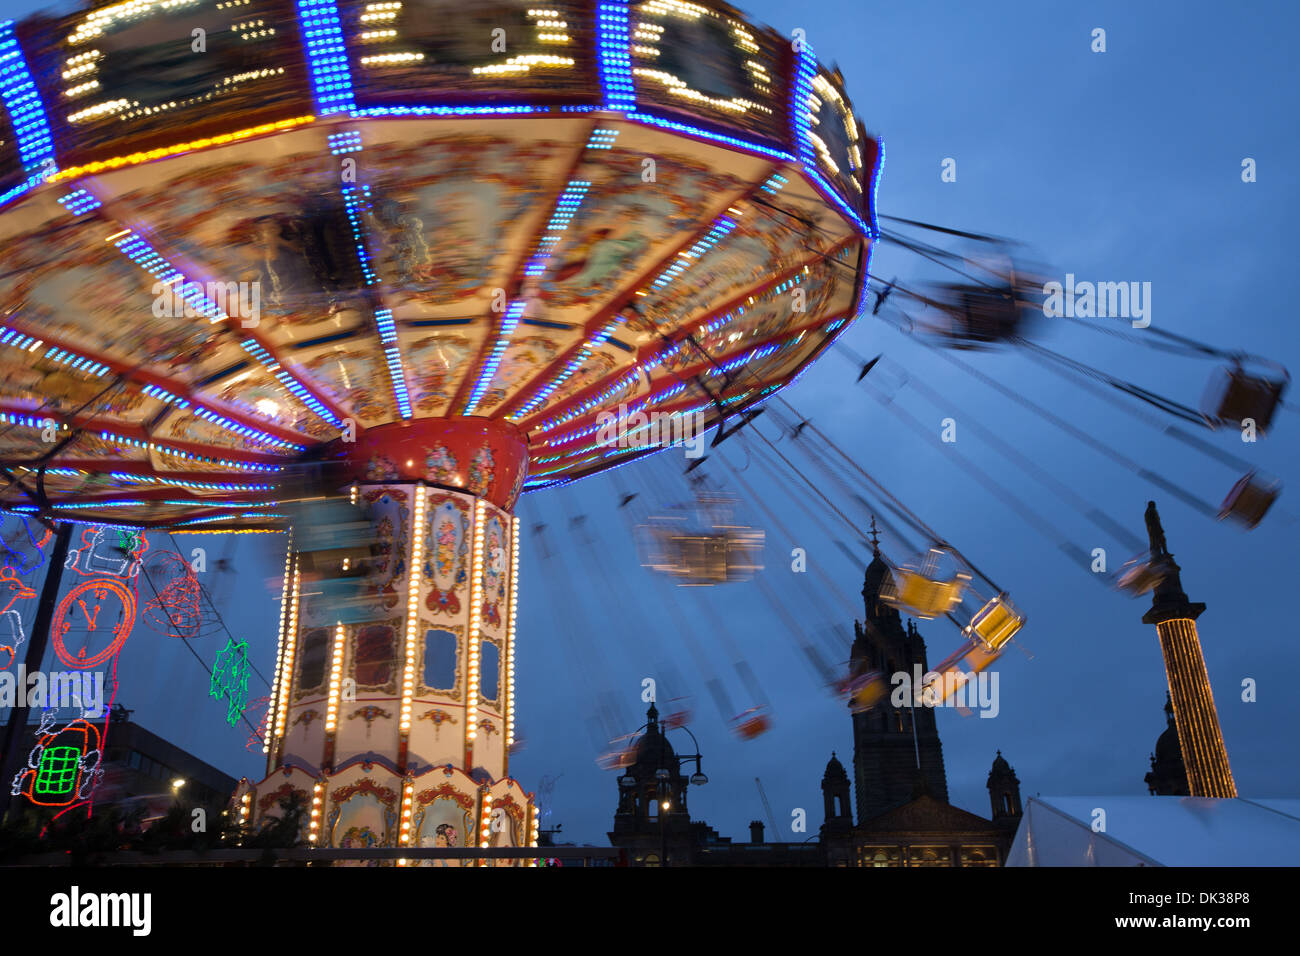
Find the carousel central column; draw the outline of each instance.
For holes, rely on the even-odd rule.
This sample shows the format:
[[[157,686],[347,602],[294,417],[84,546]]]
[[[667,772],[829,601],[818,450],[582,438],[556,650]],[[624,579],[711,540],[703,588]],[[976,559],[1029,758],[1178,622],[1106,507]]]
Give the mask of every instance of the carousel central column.
[[[307,840],[318,846],[529,846],[537,830],[531,797],[507,774],[515,724],[514,674],[519,543],[518,521],[510,512],[526,476],[527,444],[514,426],[480,417],[387,424],[364,434],[348,452],[356,481],[344,492],[368,515],[375,542],[368,581],[370,603],[362,619],[337,620],[335,609],[305,575],[291,546],[287,561],[275,686],[267,723],[268,778],[240,790],[238,810],[253,823],[279,815],[280,800],[296,792],[308,807]]]

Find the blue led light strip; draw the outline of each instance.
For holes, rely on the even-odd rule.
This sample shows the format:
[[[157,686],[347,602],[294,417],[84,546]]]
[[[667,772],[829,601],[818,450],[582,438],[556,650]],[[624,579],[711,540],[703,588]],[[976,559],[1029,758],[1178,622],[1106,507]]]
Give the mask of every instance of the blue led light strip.
[[[412,413],[394,320],[391,309],[384,308],[376,311],[375,316],[384,350],[396,402],[402,418],[407,419],[412,418]]]
[[[384,351],[396,404],[402,419],[411,419],[412,412],[392,309],[382,308],[374,313]],[[370,193],[368,185],[344,182],[341,188],[357,254],[366,286],[378,284],[378,278],[372,269],[362,227],[362,207],[369,199]],[[362,152],[362,142],[360,132],[346,131],[329,135],[328,142],[333,155]]]
[[[463,414],[471,416],[478,403],[486,392],[496,372],[507,345],[517,326],[527,303],[523,300],[516,300],[509,305],[504,316],[492,351],[485,362]]]
[[[144,441],[101,430],[100,435],[101,439],[115,444],[141,448],[180,458],[184,460],[227,467],[239,470],[259,472],[277,472],[282,470],[282,466],[261,464],[227,459],[217,459],[184,451],[180,449],[150,441]],[[180,485],[185,484],[181,482],[170,482]]]
[[[607,341],[615,329],[625,321],[623,316],[615,316],[604,325],[598,332],[585,342],[574,356],[558,374],[546,385],[536,392],[528,402],[508,416],[512,421],[517,421],[542,404],[554,391],[577,371],[597,347]]]
[[[679,254],[676,261],[662,272],[651,284],[654,289],[659,289],[670,282],[697,260],[701,259],[714,246],[738,225],[735,221],[723,216],[715,220],[708,233],[695,242],[689,249]]]
[[[628,0],[602,0],[597,7],[597,25],[600,80],[604,98],[603,109],[617,112],[630,112],[636,108],[636,98],[631,65],[630,50],[631,36]]]
[[[355,182],[343,182],[340,187],[353,238],[364,280],[367,286],[375,285],[379,280],[371,267],[370,257],[364,241],[364,233],[362,227],[362,206],[368,202],[370,195],[369,187]],[[356,131],[347,131],[328,135],[327,139],[332,154],[337,156],[349,153],[359,153],[362,149],[360,133]]]
[[[228,318],[225,312],[203,294],[202,287],[198,282],[185,282],[181,273],[137,234],[129,230],[113,241],[115,247],[143,269],[165,283],[181,283],[182,296],[187,305],[213,322]],[[272,373],[278,381],[325,421],[336,427],[342,426],[340,420],[298,381],[280,366],[255,339],[250,338],[240,343],[242,347]]]
[[[459,116],[551,113],[553,108],[546,106],[514,105],[516,106],[403,106],[358,108],[350,111],[350,115],[357,117],[411,116]],[[561,111],[592,111],[592,107],[561,107]]]
[[[0,94],[13,126],[21,160],[29,178],[28,187],[57,171],[53,140],[43,105],[22,51],[15,36],[13,20],[0,23]]]
[[[557,200],[555,209],[542,237],[538,242],[536,250],[525,266],[524,274],[528,276],[538,276],[544,273],[552,253],[580,207],[587,192],[591,185],[591,181],[579,180],[570,180]]]
[[[668,120],[642,113],[628,113],[627,118],[636,122],[659,127],[732,146],[745,151],[787,162],[795,160],[790,153],[734,137],[706,130],[686,124]]]
[[[593,130],[586,145],[587,149],[602,149],[607,150],[612,149],[613,145],[619,134],[618,130],[598,128]]]
[[[798,160],[805,173],[853,224],[863,233],[874,239],[878,238],[879,228],[874,222],[870,227],[829,183],[820,172],[812,141],[812,118],[813,80],[817,73],[818,65],[812,46],[804,42],[798,52],[794,80],[792,85],[790,108],[791,122]]]
[[[109,367],[73,352],[57,347],[51,347],[44,352],[45,358],[67,365],[72,369],[99,378],[112,371]],[[0,345],[6,345],[31,352],[43,345],[45,341],[0,325]]]
[[[145,271],[152,275],[165,285],[179,284],[182,298],[185,304],[212,323],[228,318],[227,313],[213,302],[204,294],[202,285],[194,281],[185,281],[183,274],[162,256],[139,235],[129,230],[113,241],[113,245]]]
[[[269,372],[288,390],[326,422],[336,427],[342,427],[341,421],[304,386],[286,371],[274,357],[254,339],[250,338],[240,343],[242,348]]]
[[[142,393],[179,409],[189,411],[197,417],[215,424],[243,437],[295,452],[305,450],[305,446],[289,442],[268,433],[228,418],[201,405],[194,404],[166,390],[154,385],[146,385],[141,389]]]
[[[74,215],[79,216],[101,207],[100,201],[85,189],[77,189],[64,196],[58,197],[57,201],[66,208]]]
[[[334,0],[298,0],[297,5],[302,36],[318,115],[325,116],[355,109],[354,91],[340,17]]]

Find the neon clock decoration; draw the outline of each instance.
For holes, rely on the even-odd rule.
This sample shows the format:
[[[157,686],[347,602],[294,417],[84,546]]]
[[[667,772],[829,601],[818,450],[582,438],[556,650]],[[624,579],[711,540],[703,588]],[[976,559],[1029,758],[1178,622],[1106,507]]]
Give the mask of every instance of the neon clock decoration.
[[[119,651],[132,630],[136,613],[136,597],[122,580],[115,578],[100,578],[83,582],[71,590],[57,606],[51,632],[56,655],[65,665],[77,669],[87,669],[103,665]],[[86,645],[108,633],[107,645],[96,653],[88,655],[89,647],[83,647],[74,652],[67,646],[68,636],[78,618],[78,611],[87,636]]]

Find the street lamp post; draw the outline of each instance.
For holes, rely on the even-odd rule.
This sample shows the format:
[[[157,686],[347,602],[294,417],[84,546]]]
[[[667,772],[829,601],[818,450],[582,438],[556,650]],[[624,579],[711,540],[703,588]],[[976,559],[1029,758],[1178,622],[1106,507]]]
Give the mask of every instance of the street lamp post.
[[[674,755],[670,758],[661,747],[659,754],[659,765],[655,771],[655,797],[660,824],[661,846],[661,865],[666,868],[669,864],[666,814],[672,806],[671,795],[671,784],[674,768],[679,774],[682,764],[694,760],[696,768],[688,782],[693,785],[702,786],[708,783],[708,778],[702,771],[702,757],[697,740],[692,732],[686,726],[679,726],[671,729],[681,729],[688,733],[695,747],[695,753],[687,755]],[[619,779],[620,787],[630,791],[640,783],[629,771]],[[676,766],[670,769],[669,760],[676,760]],[[651,725],[647,724],[638,729],[644,729]]]

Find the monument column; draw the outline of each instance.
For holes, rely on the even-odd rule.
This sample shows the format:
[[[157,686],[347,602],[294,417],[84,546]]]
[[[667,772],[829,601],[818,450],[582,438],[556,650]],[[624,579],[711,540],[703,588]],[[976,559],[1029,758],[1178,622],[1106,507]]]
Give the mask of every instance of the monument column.
[[[1207,605],[1189,601],[1181,586],[1180,570],[1168,548],[1154,501],[1148,504],[1145,516],[1150,541],[1152,565],[1163,572],[1163,579],[1154,591],[1152,608],[1143,616],[1143,622],[1156,625],[1166,668],[1177,731],[1192,796],[1235,798],[1237,793],[1224,743],[1195,621]]]

